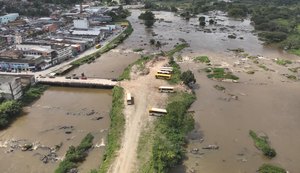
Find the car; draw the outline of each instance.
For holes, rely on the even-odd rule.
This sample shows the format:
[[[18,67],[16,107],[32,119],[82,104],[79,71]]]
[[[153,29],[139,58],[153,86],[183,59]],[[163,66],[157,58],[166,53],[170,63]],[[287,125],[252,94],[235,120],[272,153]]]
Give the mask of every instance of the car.
[[[65,79],[71,79],[71,76],[66,76]]]
[[[87,80],[87,77],[83,76],[80,78],[83,80]]]
[[[79,77],[77,76],[73,76],[73,79],[79,79]]]
[[[55,76],[49,76],[49,78],[55,78]]]

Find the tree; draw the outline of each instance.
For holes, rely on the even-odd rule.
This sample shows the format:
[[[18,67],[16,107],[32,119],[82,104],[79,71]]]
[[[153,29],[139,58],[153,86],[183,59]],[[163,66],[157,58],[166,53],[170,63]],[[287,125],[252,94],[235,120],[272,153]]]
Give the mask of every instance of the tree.
[[[180,77],[182,81],[183,81],[185,85],[189,85],[191,83],[196,83],[196,80],[194,75],[191,70],[186,70],[188,71],[183,72]]]
[[[210,19],[209,22],[210,25],[214,24],[216,22],[212,19]]]
[[[144,24],[146,25],[146,27],[150,28],[148,27],[152,27],[155,22],[155,16],[152,12],[147,10],[145,13],[141,13],[139,17],[137,18],[144,20]]]
[[[200,16],[198,20],[200,21],[198,22],[205,22],[206,19],[205,16]]]
[[[159,49],[160,47],[161,49],[161,45],[162,46],[160,41],[157,41],[155,46]]]
[[[205,21],[201,21],[200,24],[200,26],[205,26],[206,24],[206,22]]]
[[[152,45],[156,44],[155,43],[155,39],[150,39],[149,43]]]

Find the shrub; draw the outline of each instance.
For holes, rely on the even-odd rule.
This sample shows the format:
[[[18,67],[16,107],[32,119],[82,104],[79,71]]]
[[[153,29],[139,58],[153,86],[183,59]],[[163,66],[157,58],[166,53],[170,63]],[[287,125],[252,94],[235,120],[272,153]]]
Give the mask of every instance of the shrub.
[[[258,137],[256,133],[253,131],[251,129],[249,133],[250,135],[254,141],[256,147],[264,153],[264,155],[268,157],[268,158],[272,158],[276,156],[276,151],[272,148],[270,146],[268,142],[266,137]]]
[[[286,170],[277,166],[276,166],[269,164],[264,164],[259,168],[258,172],[261,173],[286,173]]]
[[[206,56],[197,56],[199,57],[195,57],[194,60],[196,62],[206,63],[210,63],[210,61],[208,57]]]
[[[64,160],[60,163],[58,168],[55,171],[55,173],[67,173],[72,169],[77,167],[79,163],[84,161],[87,155],[87,151],[92,147],[93,143],[94,136],[89,133],[82,139],[82,140],[78,147],[70,146],[67,152]]]
[[[191,83],[195,83],[196,81],[194,74],[193,75],[192,71],[188,70],[188,71],[183,72],[180,77],[180,78],[184,83],[185,85],[189,85]]]

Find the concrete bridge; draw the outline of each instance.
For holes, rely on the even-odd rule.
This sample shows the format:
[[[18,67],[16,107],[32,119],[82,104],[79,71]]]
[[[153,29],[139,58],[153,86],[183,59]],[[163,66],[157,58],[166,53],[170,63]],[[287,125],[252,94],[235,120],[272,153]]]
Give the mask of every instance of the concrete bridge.
[[[37,77],[36,79],[36,83],[59,86],[76,87],[98,88],[112,88],[118,84],[118,82],[107,79],[95,79],[97,78],[89,79],[90,78],[84,79],[67,79],[64,77],[46,78],[41,78]]]

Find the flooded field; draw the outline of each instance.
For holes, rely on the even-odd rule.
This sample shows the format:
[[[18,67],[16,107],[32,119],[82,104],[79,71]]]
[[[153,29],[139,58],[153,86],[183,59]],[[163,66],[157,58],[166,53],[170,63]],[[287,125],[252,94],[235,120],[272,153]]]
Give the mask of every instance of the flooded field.
[[[223,13],[216,12],[205,15],[208,21],[209,16],[217,21],[217,25],[208,25],[204,28],[199,26],[198,18],[192,18],[187,21],[169,12],[155,12],[156,18],[161,19],[154,24],[153,28],[146,29],[139,18],[140,10],[132,10],[132,14],[128,19],[132,23],[134,30],[131,36],[115,49],[103,55],[93,63],[84,65],[70,72],[78,74],[85,73],[87,77],[110,78],[117,78],[123,71],[125,67],[139,58],[141,54],[153,53],[172,49],[175,44],[186,42],[191,45],[182,52],[184,62],[180,63],[184,70],[191,69],[195,74],[198,85],[195,91],[198,99],[190,109],[195,110],[195,118],[197,126],[196,140],[191,139],[188,148],[188,157],[181,168],[177,168],[171,172],[187,172],[191,170],[208,173],[254,173],[261,164],[270,162],[281,166],[294,173],[299,172],[300,168],[298,163],[300,156],[298,148],[300,141],[300,101],[299,82],[287,79],[285,74],[291,74],[287,67],[279,66],[270,59],[282,57],[289,59],[294,62],[290,67],[300,67],[299,58],[272,47],[264,46],[252,32],[253,28],[249,19],[238,21],[227,18]],[[62,143],[60,150],[58,150],[56,159],[60,159],[65,153],[69,145],[78,145],[81,139],[89,132],[95,135],[94,146],[101,146],[102,140],[106,135],[109,124],[108,112],[111,106],[111,90],[106,90],[50,87],[41,98],[30,107],[25,108],[25,114],[14,122],[8,129],[0,132],[0,172],[46,172],[53,172],[59,162],[42,163],[43,156],[49,153],[48,147],[52,148]],[[191,61],[192,56],[208,55],[213,65],[224,66],[240,77],[240,83],[233,83],[214,81],[207,78],[205,73],[201,69],[206,68],[205,64],[198,64]],[[271,160],[264,158],[259,150],[254,147],[253,142],[248,133],[250,129],[260,133],[267,134],[278,155]],[[87,172],[101,163],[104,147],[92,149],[84,164],[79,168],[81,172]],[[245,60],[227,49],[243,48],[247,54],[263,56],[258,62],[269,68],[267,72],[249,60]],[[5,146],[15,144],[34,143],[36,150],[23,152],[19,148],[12,151]],[[201,148],[211,144],[219,145],[220,149],[211,151],[203,150]],[[151,38],[162,43],[162,47],[159,49],[148,44]],[[218,91],[213,87],[218,84],[226,87],[226,92]],[[189,151],[196,148],[200,150],[198,154],[193,154]],[[231,34],[237,35],[235,40],[227,37]],[[250,69],[256,73],[251,75],[245,72]],[[143,52],[133,52],[138,48],[143,48]],[[238,96],[237,100],[231,98],[231,94]],[[293,74],[299,77],[299,73]]]
[[[190,69],[195,73],[198,84],[195,91],[198,99],[193,105],[191,109],[196,111],[195,118],[197,126],[196,131],[197,140],[190,140],[188,151],[195,149],[200,149],[198,154],[188,153],[188,158],[181,167],[170,172],[188,172],[193,170],[197,172],[215,173],[219,172],[228,173],[253,173],[264,163],[272,163],[283,167],[291,172],[299,172],[300,167],[297,163],[300,159],[300,154],[297,149],[299,142],[300,132],[300,105],[299,82],[288,79],[286,75],[293,75],[300,77],[299,72],[293,73],[287,69],[300,66],[299,57],[288,54],[278,49],[263,45],[253,33],[253,28],[249,19],[238,21],[227,18],[223,13],[217,12],[206,15],[207,19],[212,18],[217,21],[217,25],[208,25],[204,28],[199,27],[198,18],[193,18],[188,21],[182,19],[169,12],[155,12],[156,16],[161,22],[157,21],[152,29],[144,29],[140,20],[131,20],[136,25],[141,24],[141,30],[136,31],[141,34],[136,36],[137,40],[131,42],[134,47],[143,48],[147,51],[156,51],[157,48],[145,44],[152,38],[163,43],[162,50],[169,50],[177,43],[185,41],[191,45],[182,52],[183,59],[182,68],[186,70]],[[205,68],[205,65],[192,62],[191,58],[200,55],[208,55],[213,64],[227,68],[235,74],[240,77],[240,83],[220,82],[208,79],[205,72],[199,70]],[[260,151],[256,149],[249,135],[249,130],[253,130],[260,134],[267,134],[272,145],[279,154],[272,160],[265,158]],[[260,66],[228,50],[242,48],[246,54],[264,57],[259,60]],[[293,64],[287,67],[280,66],[274,62],[273,58],[283,58],[292,60]],[[201,149],[211,144],[218,145],[221,149],[214,151]],[[226,92],[221,92],[215,89],[213,85],[221,85],[226,88]],[[227,37],[231,34],[235,34],[237,38],[233,40]],[[255,71],[254,75],[246,74],[250,69]],[[141,12],[137,10],[132,12],[132,16],[137,15]],[[238,100],[231,99],[232,95],[237,96]],[[266,66],[267,70],[262,69],[260,65]]]
[[[44,94],[40,99],[31,106],[24,109],[24,115],[19,118],[7,129],[0,132],[0,153],[0,172],[4,173],[21,172],[44,173],[52,173],[66,152],[70,145],[78,145],[84,136],[90,132],[95,136],[94,142],[94,146],[87,159],[79,168],[80,172],[89,172],[90,169],[97,168],[101,162],[104,149],[100,144],[104,142],[109,126],[110,120],[108,115],[111,105],[111,91],[109,90],[51,87]],[[21,151],[20,146],[25,144],[33,144],[33,151]],[[49,156],[48,154],[57,146],[61,146],[59,150],[55,152],[55,156]],[[48,155],[46,163],[45,155]]]

